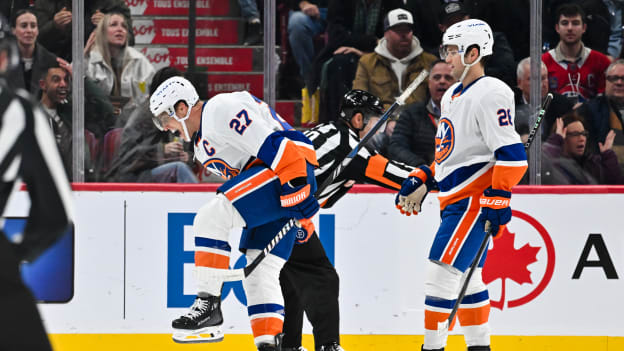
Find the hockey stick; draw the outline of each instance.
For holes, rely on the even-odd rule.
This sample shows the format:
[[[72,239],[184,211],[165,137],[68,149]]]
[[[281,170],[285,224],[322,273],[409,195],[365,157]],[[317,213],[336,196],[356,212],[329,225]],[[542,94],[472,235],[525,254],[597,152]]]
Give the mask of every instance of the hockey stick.
[[[291,218],[280,230],[277,234],[254,260],[244,268],[234,269],[223,269],[204,267],[195,267],[196,274],[209,276],[213,279],[215,278],[225,281],[223,282],[234,281],[240,281],[250,275],[259,264],[291,229],[296,226],[299,227],[301,226],[298,220]]]
[[[465,280],[460,290],[458,297],[448,318],[442,322],[438,322],[438,335],[448,331],[448,329],[454,318],[458,310],[460,304],[464,297],[471,278],[488,245],[489,239],[492,234],[492,229],[490,221],[486,221],[485,226],[485,230],[486,234],[472,263],[469,269]],[[539,112],[535,123],[524,146],[525,151],[527,151],[532,143],[537,132],[540,126],[545,113],[546,112],[554,96],[549,92],[543,103]]]
[[[315,196],[318,197],[326,187],[332,183],[356,156],[358,151],[363,147],[390,116],[398,106],[405,104],[405,101],[412,93],[426,78],[429,72],[423,69],[420,73],[397,99],[374,126],[367,133],[331,174],[316,191]],[[226,281],[239,281],[250,275],[256,267],[269,253],[293,226],[300,226],[299,222],[294,219],[290,219],[258,256],[246,267],[239,269],[221,269],[205,267],[195,267],[196,274],[201,275],[205,274],[213,278],[217,278]]]
[[[317,189],[315,196],[318,198],[322,193],[346,168],[354,158],[362,147],[374,136],[377,131],[388,119],[398,107],[405,104],[405,101],[413,92],[427,77],[429,72],[423,69],[420,73],[408,86],[404,91],[382,116],[377,122],[351,151],[336,167],[329,176]]]

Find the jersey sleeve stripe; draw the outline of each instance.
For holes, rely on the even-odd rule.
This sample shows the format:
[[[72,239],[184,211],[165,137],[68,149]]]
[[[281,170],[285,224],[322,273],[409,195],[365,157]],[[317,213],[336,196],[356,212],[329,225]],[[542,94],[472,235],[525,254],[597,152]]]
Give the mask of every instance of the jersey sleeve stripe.
[[[501,166],[497,164],[494,168],[492,179],[492,186],[494,189],[498,189],[507,191],[511,191],[512,187],[516,185],[522,178],[528,167],[526,164],[522,166],[516,167]]]
[[[498,161],[526,161],[527,159],[524,147],[521,143],[515,143],[517,144],[506,145],[499,148],[495,151],[495,156]]]
[[[372,179],[396,189],[400,189],[400,184],[398,184],[383,176],[388,165],[388,160],[384,157],[380,155],[375,155],[370,157],[365,172],[365,176]]]

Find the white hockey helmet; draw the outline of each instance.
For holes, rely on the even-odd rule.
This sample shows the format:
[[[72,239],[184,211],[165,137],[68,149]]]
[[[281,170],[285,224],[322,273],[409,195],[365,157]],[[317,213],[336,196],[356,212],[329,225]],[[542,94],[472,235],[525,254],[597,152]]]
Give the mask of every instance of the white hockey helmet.
[[[153,116],[153,122],[159,130],[163,131],[168,118],[173,118],[182,124],[184,131],[186,141],[190,141],[190,136],[185,122],[190,116],[191,109],[199,100],[198,94],[192,83],[183,77],[176,76],[168,79],[159,85],[150,98],[150,110]],[[182,119],[175,114],[175,105],[181,101],[185,102],[189,108],[187,114]]]
[[[494,40],[491,28],[486,22],[478,19],[468,19],[456,23],[450,26],[443,35],[442,44],[440,51],[440,58],[445,59],[448,53],[448,46],[453,45],[457,46],[461,59],[462,64],[466,66],[464,60],[464,56],[468,48],[473,45],[478,45],[480,54],[476,61],[469,66],[478,63],[482,57],[492,55],[493,51],[493,44]]]

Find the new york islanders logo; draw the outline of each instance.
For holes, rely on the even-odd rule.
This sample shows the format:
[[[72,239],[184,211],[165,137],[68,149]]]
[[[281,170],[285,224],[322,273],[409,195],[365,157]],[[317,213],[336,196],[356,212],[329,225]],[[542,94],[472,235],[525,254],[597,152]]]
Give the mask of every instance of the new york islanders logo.
[[[435,162],[439,164],[449,157],[453,150],[454,146],[454,128],[450,120],[443,118],[439,121],[438,129],[435,138]]]
[[[214,158],[209,160],[204,163],[204,167],[213,170],[211,171],[216,171],[218,175],[227,180],[233,178],[239,174],[239,170],[232,167],[223,160],[218,158]]]

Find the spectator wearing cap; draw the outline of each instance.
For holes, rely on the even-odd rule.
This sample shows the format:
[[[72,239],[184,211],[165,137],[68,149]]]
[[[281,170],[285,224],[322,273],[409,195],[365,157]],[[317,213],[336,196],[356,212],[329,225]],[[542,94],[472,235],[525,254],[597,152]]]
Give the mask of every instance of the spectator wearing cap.
[[[341,1],[330,1],[328,9],[327,43],[315,58],[305,83],[309,93],[313,94],[320,89],[320,107],[319,119],[320,123],[325,123],[335,119],[338,114],[340,102],[344,94],[351,89],[360,56],[374,51],[379,39],[384,36],[384,19],[388,12],[403,5],[403,0],[373,0],[369,1],[351,0],[343,0]]]
[[[515,59],[511,48],[504,33],[493,30],[494,41],[493,48],[493,55],[489,56],[485,68],[485,74],[499,79],[506,83],[510,88],[516,85],[515,67]],[[471,18],[463,3],[458,1],[450,1],[443,5],[439,17],[439,27],[441,32],[444,33],[448,27],[456,23]]]
[[[388,108],[421,71],[428,68],[437,58],[423,50],[418,39],[413,36],[413,21],[411,13],[403,9],[394,9],[388,13],[384,20],[384,36],[377,45],[374,52],[364,55],[360,58],[353,83],[353,89],[359,89],[367,91],[379,97],[386,108]],[[407,104],[427,101],[427,84],[421,84],[406,100]]]

